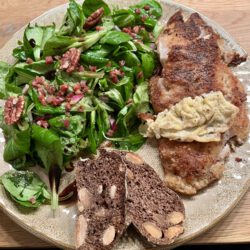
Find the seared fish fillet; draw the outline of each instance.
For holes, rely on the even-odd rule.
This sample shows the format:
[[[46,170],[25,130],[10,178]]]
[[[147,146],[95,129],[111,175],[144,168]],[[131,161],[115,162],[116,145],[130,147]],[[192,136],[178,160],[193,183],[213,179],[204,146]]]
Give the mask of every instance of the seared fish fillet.
[[[249,127],[249,122],[247,114],[245,89],[228,66],[230,63],[227,56],[227,52],[222,50],[222,39],[214,32],[212,28],[205,23],[197,13],[192,14],[185,22],[181,12],[177,12],[169,21],[164,31],[159,38],[158,44],[158,48],[163,69],[161,76],[153,77],[150,82],[150,94],[151,102],[156,113],[164,111],[177,103],[186,97],[193,97],[214,91],[221,91],[227,100],[239,108],[239,112],[235,119],[231,128],[223,135],[223,139],[219,142],[202,143],[198,142],[185,142],[171,141],[167,139],[160,139],[159,146],[160,155],[166,176],[166,182],[168,186],[176,191],[189,195],[196,194],[198,190],[202,189],[215,180],[219,179],[223,174],[225,158],[229,155],[230,149],[227,143],[230,138],[234,137],[239,142],[243,142],[247,138]]]

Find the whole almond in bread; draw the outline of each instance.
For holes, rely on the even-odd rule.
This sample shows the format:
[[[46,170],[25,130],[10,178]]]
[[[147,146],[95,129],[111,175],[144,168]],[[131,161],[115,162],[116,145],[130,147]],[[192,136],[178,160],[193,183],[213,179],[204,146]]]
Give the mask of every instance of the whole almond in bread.
[[[98,250],[111,249],[119,237],[121,236],[125,229],[125,199],[126,195],[125,184],[125,167],[121,160],[120,156],[106,151],[102,151],[100,156],[96,160],[79,161],[77,164],[77,169],[76,178],[78,194],[78,210],[79,212],[77,220],[76,239],[76,248],[80,250]]]
[[[127,220],[131,222],[145,239],[149,243],[156,245],[167,245],[175,241],[178,236],[183,233],[184,229],[183,224],[185,217],[185,211],[183,203],[178,195],[173,191],[166,187],[155,171],[136,154],[129,152],[119,152],[126,166],[127,197],[126,206],[126,214]]]
[[[146,240],[150,244],[162,246],[167,245],[175,241],[178,236],[183,233],[183,222],[185,217],[184,206],[181,200],[177,194],[166,187],[162,180],[158,177],[157,173],[136,154],[130,152],[116,151],[117,150],[109,151],[102,149],[98,158],[94,160],[89,160],[77,163],[77,169],[78,207],[79,213],[77,221],[77,249],[111,249],[130,223],[132,224]]]

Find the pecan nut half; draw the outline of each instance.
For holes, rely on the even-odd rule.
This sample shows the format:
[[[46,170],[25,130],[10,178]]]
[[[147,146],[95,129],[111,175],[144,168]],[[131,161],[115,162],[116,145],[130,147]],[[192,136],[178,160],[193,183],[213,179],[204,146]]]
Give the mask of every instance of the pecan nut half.
[[[70,73],[76,70],[78,66],[78,61],[79,63],[81,51],[80,50],[75,48],[71,48],[64,54],[63,55],[61,60],[60,61],[60,69],[64,70],[68,73]]]
[[[97,24],[98,24],[102,17],[104,13],[104,8],[102,7],[98,9],[89,16],[86,21],[84,25],[84,29],[89,29],[93,27]]]
[[[4,108],[4,120],[7,125],[11,125],[17,122],[20,118],[24,109],[24,107],[25,101],[23,96],[16,97],[12,96],[6,100]]]

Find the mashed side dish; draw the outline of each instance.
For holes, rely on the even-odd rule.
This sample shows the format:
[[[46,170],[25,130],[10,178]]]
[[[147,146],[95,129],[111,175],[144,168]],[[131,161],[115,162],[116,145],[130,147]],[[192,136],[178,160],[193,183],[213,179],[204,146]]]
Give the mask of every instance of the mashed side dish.
[[[227,131],[230,127],[230,123],[239,111],[237,107],[226,100],[221,91],[207,93],[201,96],[198,96],[193,99],[190,97],[185,98],[175,105],[158,114],[155,120],[148,120],[147,123],[140,128],[142,134],[146,137],[155,137],[158,139],[162,137],[171,139],[172,140],[177,140],[189,142],[194,141],[202,142],[221,141],[221,134]]]

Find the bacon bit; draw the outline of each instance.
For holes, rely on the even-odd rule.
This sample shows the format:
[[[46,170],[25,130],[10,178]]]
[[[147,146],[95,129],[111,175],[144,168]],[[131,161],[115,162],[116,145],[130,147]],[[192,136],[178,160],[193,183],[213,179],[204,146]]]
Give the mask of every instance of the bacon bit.
[[[64,123],[65,128],[69,128],[70,124],[70,120],[69,119],[65,119],[63,123]]]
[[[119,82],[119,80],[118,76],[124,76],[124,72],[120,71],[122,70],[115,69],[113,71],[112,69],[109,73],[109,75],[113,83],[115,83]]]
[[[132,30],[131,27],[126,27],[121,30],[126,33],[131,34]]]
[[[95,72],[97,71],[97,67],[95,66],[89,66],[90,71]]]
[[[68,91],[69,87],[67,84],[64,84],[60,86],[60,91],[63,91],[61,92],[66,93]]]
[[[140,71],[137,75],[138,80],[139,79],[142,79],[144,75],[143,72],[144,71]]]
[[[135,33],[131,33],[130,36],[135,39],[137,36]]]
[[[138,34],[141,29],[141,27],[137,25],[138,26],[134,26],[133,28],[133,32],[137,34]]]
[[[141,17],[141,21],[144,22],[145,22],[147,18],[148,17],[144,15],[144,16]]]
[[[70,111],[71,109],[71,105],[68,101],[65,105],[65,109],[66,111]]]
[[[149,9],[150,11],[150,6],[149,5],[145,5],[144,8],[144,10],[148,11]]]
[[[26,63],[28,64],[32,64],[34,62],[31,58],[27,58]]]
[[[124,61],[126,60],[121,60],[120,62],[119,60],[119,64],[122,68],[124,66],[126,62]]]
[[[34,205],[36,202],[36,198],[35,197],[31,197],[29,200],[30,203]]]
[[[117,75],[111,75],[113,76],[109,76],[111,77],[111,81],[114,83],[118,83],[119,81],[119,79]]]
[[[39,77],[41,76],[36,76],[36,77],[32,82],[32,86],[36,88],[40,87],[39,86],[44,84],[45,80],[45,78],[43,76]]]
[[[52,95],[53,94],[55,93],[55,87],[45,82],[44,86],[47,92]]]
[[[70,92],[72,93],[67,94],[66,98],[67,102],[70,102],[72,97],[74,96],[74,93]]]
[[[242,158],[238,157],[236,157],[235,160],[237,162],[242,162]]]
[[[53,106],[59,106],[64,100],[65,99],[60,97],[56,97],[52,95],[50,97],[49,95],[46,99],[47,103]]]
[[[73,88],[74,92],[75,92],[81,89],[81,84],[80,83],[76,83]]]
[[[75,70],[77,69],[79,60],[80,60],[80,56],[81,52],[80,50],[75,48],[71,48],[64,54],[63,55],[61,60],[60,61],[60,65],[61,63],[60,69],[65,70],[66,70],[67,73],[71,73]]]
[[[141,10],[139,9],[135,9],[135,13],[137,14],[141,14]]]
[[[81,64],[78,68],[78,72],[83,72],[85,69]]]
[[[19,121],[20,118],[22,114],[24,108],[25,100],[23,96],[16,97],[10,96],[6,101],[4,107],[4,120],[7,125],[11,125]]]
[[[49,126],[48,122],[45,120],[41,120],[43,119],[39,120],[35,123],[41,127],[46,128],[46,130]]]
[[[39,95],[38,98],[39,100],[43,106],[47,105],[46,100],[44,95]]]
[[[44,89],[43,88],[39,86],[37,90],[39,95],[47,96],[46,95],[46,93]]]
[[[103,28],[102,26],[96,26],[96,31],[100,31],[104,29]]]
[[[45,59],[45,63],[48,64],[53,64],[54,60],[53,62],[53,57],[51,56],[47,56]]]

